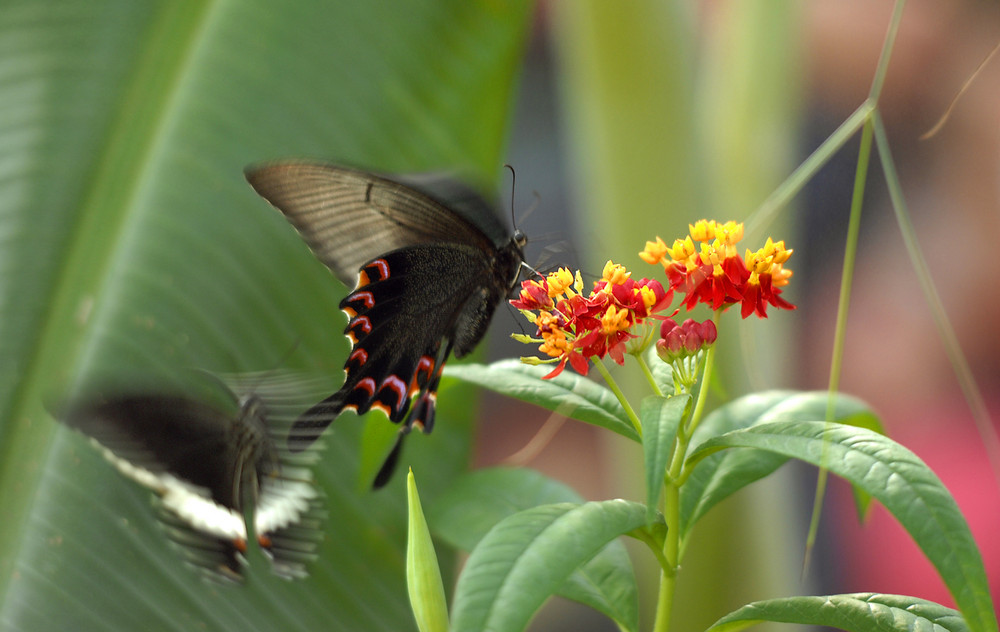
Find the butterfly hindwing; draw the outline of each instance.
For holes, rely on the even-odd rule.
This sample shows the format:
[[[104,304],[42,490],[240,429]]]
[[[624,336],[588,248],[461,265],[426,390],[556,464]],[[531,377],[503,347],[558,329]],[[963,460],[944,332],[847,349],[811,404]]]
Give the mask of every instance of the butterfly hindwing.
[[[364,415],[373,406],[379,408],[395,423],[404,422],[413,395],[425,394],[442,367],[447,355],[441,349],[450,350],[450,337],[458,319],[462,317],[464,305],[455,305],[452,292],[473,295],[476,283],[487,270],[488,260],[477,250],[461,246],[423,245],[394,251],[364,265],[360,274],[359,286],[340,303],[349,318],[345,333],[352,342],[352,349],[345,364],[346,380],[338,392],[305,414],[295,430],[295,441],[306,444],[315,437],[346,407]],[[465,269],[481,271],[477,275],[460,280],[448,282],[446,260]],[[422,417],[433,417],[433,398],[424,396],[424,406],[432,409],[412,419],[427,428]],[[394,340],[405,340],[406,344],[384,344]]]

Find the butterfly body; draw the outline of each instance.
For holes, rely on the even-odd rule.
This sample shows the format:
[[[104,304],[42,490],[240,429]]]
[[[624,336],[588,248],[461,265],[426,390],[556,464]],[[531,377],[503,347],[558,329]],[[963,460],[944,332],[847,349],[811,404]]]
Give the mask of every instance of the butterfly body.
[[[349,319],[345,332],[353,347],[345,364],[346,380],[339,390],[299,418],[289,439],[294,450],[310,444],[344,408],[363,413],[375,407],[407,431],[415,425],[429,432],[433,423],[437,385],[445,362],[451,353],[460,358],[470,352],[484,336],[496,307],[513,289],[523,260],[524,234],[505,230],[489,204],[463,184],[442,176],[383,176],[332,165],[290,162],[248,170],[247,179],[257,192],[285,215],[316,255],[342,282],[355,288],[339,304]]]
[[[320,535],[315,528],[319,514],[320,497],[301,459],[292,458],[279,447],[265,402],[252,394],[237,403],[235,412],[182,395],[141,391],[77,398],[59,416],[64,423],[90,437],[119,472],[157,493],[161,520],[167,525],[170,538],[180,545],[186,560],[212,578],[242,579],[243,558],[251,532],[271,559],[275,573],[290,577],[302,576]],[[245,512],[252,507],[250,527]]]

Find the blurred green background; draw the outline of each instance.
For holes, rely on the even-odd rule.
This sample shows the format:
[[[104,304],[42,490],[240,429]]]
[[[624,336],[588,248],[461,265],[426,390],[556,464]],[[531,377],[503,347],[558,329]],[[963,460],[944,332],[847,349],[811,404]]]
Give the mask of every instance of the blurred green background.
[[[696,218],[744,219],[866,95],[892,3],[748,0],[714,2],[417,0],[389,3],[253,0],[239,2],[7,0],[0,9],[0,503],[0,627],[12,630],[113,629],[413,629],[403,582],[404,509],[402,477],[380,493],[365,492],[356,481],[361,422],[347,417],[334,425],[318,476],[328,497],[330,516],[321,558],[306,581],[288,583],[271,577],[257,558],[245,587],[206,586],[177,561],[149,510],[149,494],[118,476],[81,438],[57,426],[43,406],[91,379],[179,379],[180,367],[242,372],[287,367],[327,373],[336,385],[347,347],[337,305],[344,292],[280,217],[248,188],[241,173],[247,164],[289,157],[325,158],[394,172],[461,167],[493,183],[505,210],[511,196],[504,161],[518,171],[512,204],[518,225],[532,238],[529,263],[572,265],[594,276],[608,258],[652,277],[635,255],[646,239],[679,237]],[[972,257],[989,255],[984,236],[994,234],[996,164],[995,81],[984,80],[937,138],[918,143],[984,53],[997,12],[966,2],[939,8],[910,3],[882,102],[912,205],[930,236],[973,240]],[[822,591],[879,590],[939,599],[940,589],[888,585],[821,554],[804,581],[799,574],[812,472],[789,469],[709,514],[685,559],[675,629],[700,629],[749,600]],[[943,419],[961,430],[963,414],[939,347],[920,343],[934,336],[886,218],[884,197],[874,177],[862,258],[879,271],[859,280],[843,389],[866,398],[951,487],[938,443],[914,446]],[[824,388],[853,165],[848,148],[765,234],[746,235],[750,249],[772,234],[796,250],[789,298],[801,308],[761,322],[726,323],[720,397],[773,386]],[[524,445],[546,419],[541,415],[446,384],[434,435],[410,439],[407,454],[426,506],[467,463],[494,464]],[[531,464],[569,483],[588,498],[642,497],[635,447],[569,423]],[[976,372],[994,385],[1000,373],[980,328],[1000,317],[1000,301],[977,298],[977,314],[956,322]],[[614,629],[598,616],[557,601],[532,626],[539,630]],[[841,551],[861,551],[848,510],[834,508],[822,539]],[[502,308],[492,331],[491,356],[525,355],[529,350],[503,338],[525,326]],[[954,431],[959,461],[979,467],[976,435]],[[1000,517],[986,509],[969,519],[982,544]],[[997,283],[997,267],[975,258],[975,288]],[[654,570],[639,563],[645,608],[653,602]],[[957,224],[984,227],[961,235],[936,212],[942,199]],[[947,278],[958,264],[946,250],[929,256]],[[906,539],[876,530],[882,551]],[[900,569],[907,551],[871,565]],[[907,327],[887,326],[901,305],[908,312]],[[953,287],[947,297],[953,306],[973,297]],[[932,401],[950,413],[919,417]],[[988,570],[1000,553],[986,547]]]

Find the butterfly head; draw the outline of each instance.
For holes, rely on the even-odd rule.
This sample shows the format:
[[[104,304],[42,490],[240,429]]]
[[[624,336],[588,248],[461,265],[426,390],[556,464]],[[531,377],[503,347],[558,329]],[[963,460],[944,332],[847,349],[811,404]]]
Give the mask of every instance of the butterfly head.
[[[514,232],[506,246],[500,249],[498,253],[498,264],[497,268],[507,271],[506,278],[508,282],[508,291],[512,290],[517,284],[517,280],[520,274],[520,270],[523,265],[525,260],[524,249],[528,241],[526,234],[518,228]]]
[[[523,252],[524,248],[527,244],[528,240],[527,235],[519,229],[515,229],[510,241],[512,245],[521,256],[522,261],[524,257]]]

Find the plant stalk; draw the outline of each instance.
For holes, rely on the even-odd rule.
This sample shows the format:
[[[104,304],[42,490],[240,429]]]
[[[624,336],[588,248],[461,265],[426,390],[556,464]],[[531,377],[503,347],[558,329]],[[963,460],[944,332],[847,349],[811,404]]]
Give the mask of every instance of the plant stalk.
[[[642,437],[642,431],[641,422],[625,396],[610,373],[604,365],[602,358],[596,358],[593,364],[599,371],[613,393],[621,404],[628,418],[640,437]]]
[[[680,478],[692,434],[701,421],[708,390],[708,384],[713,370],[716,345],[713,344],[707,351],[696,403],[689,419],[680,424],[673,453],[665,476],[664,501],[664,516],[667,528],[663,552],[667,565],[661,572],[660,585],[653,632],[668,632],[671,617],[680,558],[680,531],[679,527],[680,501]],[[713,320],[717,326],[722,311],[714,311]]]

